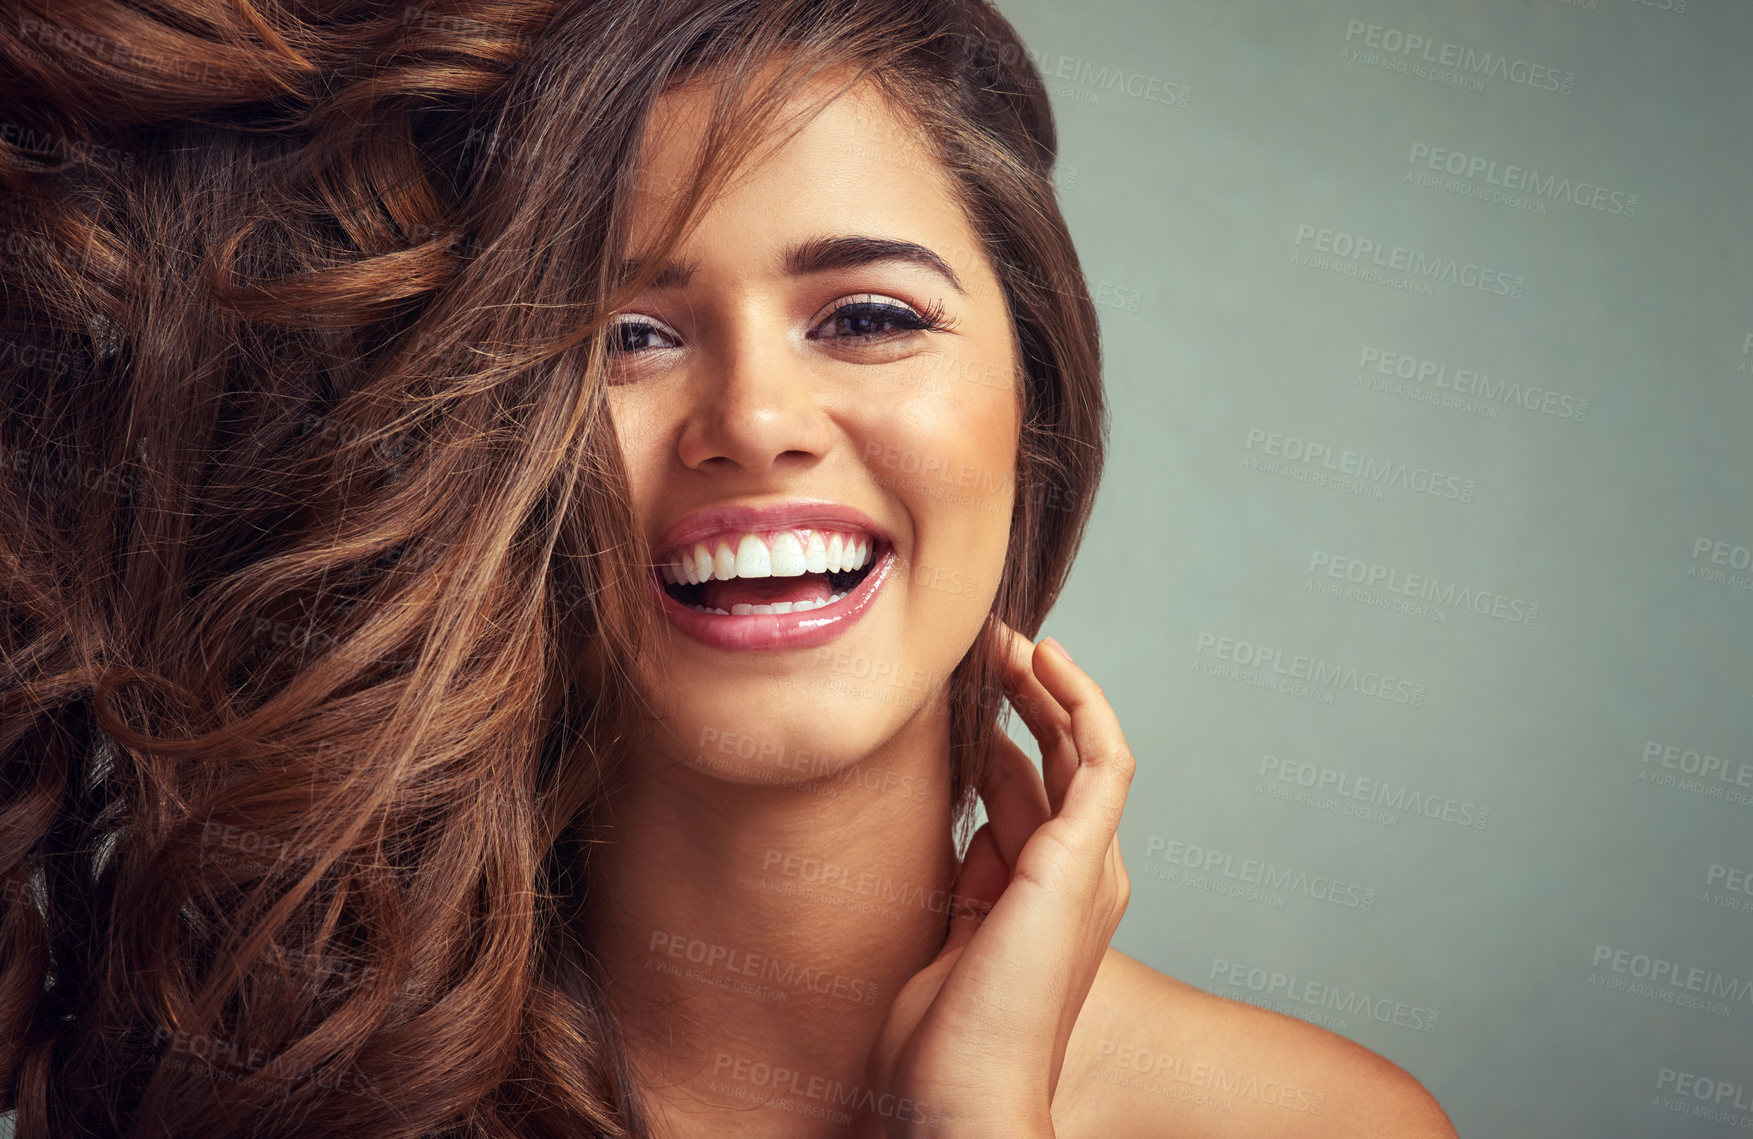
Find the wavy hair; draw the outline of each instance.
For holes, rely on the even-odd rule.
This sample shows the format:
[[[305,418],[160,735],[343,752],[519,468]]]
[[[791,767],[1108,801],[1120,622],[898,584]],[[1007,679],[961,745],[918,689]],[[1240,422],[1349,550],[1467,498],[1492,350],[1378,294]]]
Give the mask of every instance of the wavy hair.
[[[290,0],[21,0],[0,30],[0,88],[12,109],[0,135],[0,902],[0,1110],[15,1110],[18,1136],[645,1136],[648,1132],[583,931],[592,806],[611,793],[639,700],[628,669],[653,620],[642,579],[650,571],[604,398],[602,323],[642,289],[786,101],[815,75],[873,79],[946,167],[1002,284],[1017,333],[1023,417],[1010,548],[993,614],[950,686],[955,823],[965,836],[981,762],[1001,712],[992,641],[1000,619],[1033,636],[1067,576],[1101,473],[1105,427],[1096,314],[1055,199],[1056,128],[1041,80],[1010,25],[982,0],[347,0],[317,6]],[[662,192],[671,215],[635,279],[620,279],[642,126],[661,93],[708,75],[718,91],[694,182]],[[784,63],[772,83],[752,80],[764,60]]]

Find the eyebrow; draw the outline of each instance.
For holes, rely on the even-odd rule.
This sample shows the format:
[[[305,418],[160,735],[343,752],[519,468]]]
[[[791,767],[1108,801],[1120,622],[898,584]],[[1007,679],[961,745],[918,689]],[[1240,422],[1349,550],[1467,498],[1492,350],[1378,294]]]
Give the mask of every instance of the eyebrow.
[[[958,292],[965,294],[965,290],[952,268],[938,255],[923,245],[906,241],[856,235],[809,239],[787,250],[783,262],[787,272],[794,275],[853,267],[888,261],[910,263],[942,275]]]
[[[783,270],[794,276],[885,262],[898,262],[916,265],[939,274],[958,292],[965,295],[966,291],[955,272],[943,258],[925,246],[908,241],[859,235],[811,238],[789,247],[782,258]],[[697,263],[680,260],[667,263],[652,282],[652,289],[683,288],[698,269]],[[621,280],[627,280],[642,267],[642,261],[631,259],[621,263]]]

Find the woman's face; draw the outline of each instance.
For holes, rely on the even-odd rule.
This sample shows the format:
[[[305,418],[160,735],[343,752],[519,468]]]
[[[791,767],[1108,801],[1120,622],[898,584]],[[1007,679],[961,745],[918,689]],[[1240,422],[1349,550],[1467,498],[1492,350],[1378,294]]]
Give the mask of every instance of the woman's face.
[[[660,715],[645,750],[730,778],[753,782],[829,773],[913,732],[941,734],[943,718],[918,714],[930,704],[943,709],[948,677],[978,634],[999,586],[1012,514],[1020,410],[1012,323],[1000,287],[941,167],[870,83],[834,100],[789,141],[747,165],[703,215],[655,285],[617,313],[609,327],[611,409],[631,482],[634,514],[659,563],[650,576],[651,603],[666,614],[651,652],[637,664],[640,685]],[[664,97],[650,121],[637,179],[631,250],[648,249],[670,188],[685,186],[710,94],[691,85]]]

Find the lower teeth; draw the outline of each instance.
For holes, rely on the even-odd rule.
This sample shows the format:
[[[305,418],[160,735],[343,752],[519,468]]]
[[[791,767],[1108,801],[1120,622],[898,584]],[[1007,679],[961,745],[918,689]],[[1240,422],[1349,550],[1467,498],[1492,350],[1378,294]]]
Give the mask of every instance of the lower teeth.
[[[836,593],[824,600],[806,601],[791,603],[783,602],[771,604],[752,604],[740,603],[735,605],[728,611],[721,608],[711,608],[699,605],[688,605],[693,609],[700,612],[718,615],[750,615],[781,614],[811,610],[836,602],[848,595],[850,590]]]

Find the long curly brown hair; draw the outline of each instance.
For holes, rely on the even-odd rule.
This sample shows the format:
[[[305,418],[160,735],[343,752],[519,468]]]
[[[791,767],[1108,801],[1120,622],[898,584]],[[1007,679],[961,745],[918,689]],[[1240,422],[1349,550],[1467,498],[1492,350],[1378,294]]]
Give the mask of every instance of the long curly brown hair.
[[[638,700],[626,667],[649,632],[648,566],[603,394],[602,322],[643,288],[782,103],[816,75],[874,79],[951,173],[1003,287],[1017,331],[1024,412],[1010,553],[987,630],[956,671],[950,697],[955,821],[965,835],[979,763],[1001,711],[991,652],[998,618],[1033,636],[1064,582],[1096,491],[1105,434],[1097,319],[1051,184],[1057,137],[1044,86],[1011,26],[981,0],[253,0],[15,0],[0,31],[1,128],[0,517],[0,1110],[15,1110],[18,1136],[640,1136],[648,1134],[582,930],[593,805],[610,793]],[[718,96],[693,185],[660,188],[673,213],[635,279],[620,278],[641,128],[660,93],[709,74]],[[785,64],[771,85],[751,79],[764,60]]]

